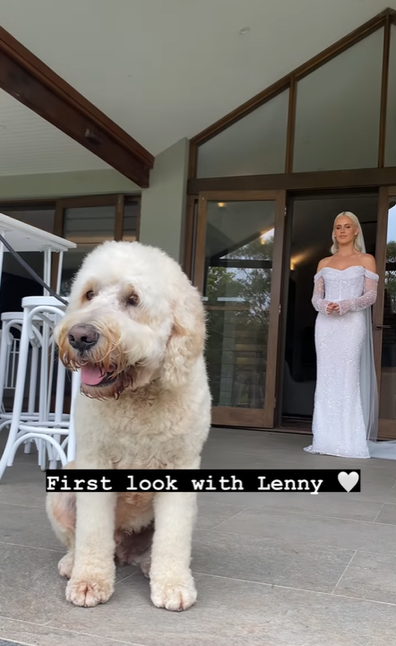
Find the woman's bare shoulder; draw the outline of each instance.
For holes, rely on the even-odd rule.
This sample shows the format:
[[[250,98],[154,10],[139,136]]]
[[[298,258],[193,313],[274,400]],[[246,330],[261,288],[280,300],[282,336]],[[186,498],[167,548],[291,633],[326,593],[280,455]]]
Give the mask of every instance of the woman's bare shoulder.
[[[332,258],[332,256],[328,256],[330,257],[326,257],[319,261],[317,268],[317,272],[318,272],[329,264]]]
[[[376,273],[376,262],[374,257],[370,254],[366,253],[362,253],[362,259],[361,257],[362,264],[366,269],[374,273]]]

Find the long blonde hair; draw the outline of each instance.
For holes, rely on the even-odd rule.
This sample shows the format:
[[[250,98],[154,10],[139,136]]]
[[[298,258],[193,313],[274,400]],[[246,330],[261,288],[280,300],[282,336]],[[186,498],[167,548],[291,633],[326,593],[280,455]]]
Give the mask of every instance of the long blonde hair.
[[[338,218],[345,216],[349,218],[352,222],[354,226],[358,228],[358,234],[355,236],[353,246],[356,251],[361,252],[363,248],[362,239],[362,231],[360,223],[357,217],[354,213],[348,211],[344,211],[337,215],[334,221],[332,235],[332,239],[333,243],[330,250],[333,255],[338,251],[339,246],[335,238],[334,231]]]

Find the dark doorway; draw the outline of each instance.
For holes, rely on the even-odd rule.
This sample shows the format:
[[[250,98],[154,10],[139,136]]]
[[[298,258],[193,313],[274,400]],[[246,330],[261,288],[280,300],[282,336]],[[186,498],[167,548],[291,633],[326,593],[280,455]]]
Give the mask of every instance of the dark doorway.
[[[331,235],[334,218],[342,211],[352,211],[360,220],[368,253],[375,254],[378,202],[378,193],[364,193],[349,193],[291,197],[289,201],[286,250],[287,265],[285,272],[283,311],[283,332],[281,378],[280,392],[281,396],[281,426],[286,427],[299,427],[303,430],[309,430],[312,418],[316,377],[316,357],[314,341],[314,329],[316,313],[311,303],[313,287],[313,279],[319,260],[330,255]]]

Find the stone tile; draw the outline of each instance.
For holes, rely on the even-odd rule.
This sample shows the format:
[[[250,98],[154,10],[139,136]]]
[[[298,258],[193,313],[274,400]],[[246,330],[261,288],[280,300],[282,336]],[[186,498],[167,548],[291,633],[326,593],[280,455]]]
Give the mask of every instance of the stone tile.
[[[298,513],[305,513],[311,515],[316,515],[339,518],[345,518],[357,520],[374,521],[383,503],[349,499],[347,495],[342,493],[326,494],[326,493],[316,496],[302,494],[284,493],[280,494],[274,493],[268,493],[263,496],[263,507],[266,509],[275,509],[279,511]]]
[[[204,495],[199,499],[198,506],[198,514],[196,528],[202,530],[209,530],[224,521],[239,513],[245,509],[245,506],[229,505],[224,500],[223,504],[206,501]]]
[[[335,590],[334,594],[361,598],[366,600],[379,601],[396,604],[396,555],[382,554],[367,552],[357,552],[345,572]]]
[[[62,548],[51,527],[44,506],[44,497],[41,509],[37,507],[27,507],[16,505],[0,504],[0,542],[10,543],[15,544],[62,551]]]
[[[132,576],[136,575],[139,576],[143,576],[140,567],[136,566],[128,565],[122,566],[117,566],[116,571],[116,576],[115,581],[116,585]]]
[[[32,507],[36,507],[43,508],[46,494],[45,489],[45,481],[44,474],[37,468],[38,474],[43,477],[38,478],[36,473],[24,473],[26,480],[19,480],[15,477],[16,471],[12,480],[6,478],[7,472],[0,484],[0,504],[11,504]]]
[[[384,504],[382,508],[375,521],[377,523],[392,524],[396,525],[396,504]]]
[[[226,646],[335,646],[388,645],[393,642],[396,628],[395,586],[396,522],[392,520],[396,505],[395,463],[384,460],[353,461],[307,454],[301,449],[310,442],[310,437],[239,430],[213,429],[204,451],[203,468],[362,469],[363,491],[358,494],[323,494],[317,497],[298,494],[203,493],[199,495],[199,513],[193,548],[193,566],[199,594],[197,605],[185,613],[175,614],[153,608],[149,596],[149,584],[136,567],[118,568],[116,592],[109,603],[93,609],[75,608],[65,601],[66,581],[58,575],[57,564],[63,549],[52,532],[44,511],[45,475],[37,466],[37,456],[19,453],[14,466],[7,470],[0,484],[0,539],[49,549],[24,548],[2,543],[0,549],[0,639],[39,646],[103,646],[130,644],[141,646]],[[327,594],[338,583],[335,594]],[[357,549],[361,551],[351,560],[351,556]]]
[[[311,443],[311,436],[274,432],[260,432],[232,429],[212,429],[203,453],[203,468],[218,468],[220,463],[224,468],[283,468],[292,467],[316,469],[331,468],[349,469],[360,468],[363,473],[378,472],[386,472],[395,477],[393,461],[376,459],[366,460],[355,460],[309,454],[303,451],[303,447]]]
[[[366,482],[363,476],[361,486],[361,494],[366,497],[368,496],[375,495],[384,496],[384,502],[390,502],[394,501],[396,504],[396,492],[392,489],[393,485],[393,480],[388,479],[381,482],[380,477],[370,482],[370,481]]]
[[[352,500],[357,500],[371,502],[377,502],[395,504],[396,500],[396,496],[395,489],[387,490],[382,489],[384,488],[376,488],[368,490],[366,489],[361,493],[347,494]]]
[[[343,508],[349,509],[353,516],[347,514],[347,517],[354,517],[353,506],[357,502],[356,512],[371,517],[373,511],[377,508],[377,513],[383,503],[396,503],[396,489],[373,485],[371,488],[365,487],[364,492],[352,493],[323,493],[315,496],[299,493],[281,492],[283,493],[267,492],[204,492],[199,494],[199,500],[210,502],[225,503],[243,508],[251,507],[266,508],[270,501],[270,507],[278,505],[286,510],[289,504],[295,499],[297,511],[300,507],[300,503],[304,498],[317,500],[311,504],[313,509],[322,507],[325,512],[329,502],[329,510],[340,501],[339,510]],[[364,511],[366,503],[374,503],[376,506],[368,506],[366,511]],[[272,505],[274,500],[277,505]]]
[[[396,554],[396,527],[360,521],[313,516],[306,514],[287,514],[280,511],[260,509],[250,509],[222,523],[212,530],[216,532],[234,533],[283,540],[285,544],[295,547],[302,544],[319,545],[326,547],[373,551],[384,553]]]
[[[32,449],[31,454],[24,454],[22,450],[17,453],[13,466],[7,467],[1,481],[1,485],[16,482],[30,482],[33,480],[39,483],[45,481],[45,471],[42,471],[38,465],[37,458],[38,460],[37,452]]]
[[[391,488],[394,486],[396,479],[396,464],[394,464],[394,467],[389,469],[387,468],[378,469],[380,468],[372,469],[362,469],[362,489],[365,484],[381,484],[387,488]],[[390,463],[395,463],[395,461],[387,461]]]
[[[7,468],[0,482],[0,503],[17,504],[25,506],[36,506],[43,507],[45,496],[45,472],[41,471],[37,464],[37,453],[35,452],[29,455],[23,454],[22,450],[17,456],[13,466]]]
[[[194,535],[192,568],[195,572],[250,581],[331,593],[354,554],[354,550],[343,550],[307,545],[290,545],[280,539],[276,540],[216,532],[207,533],[198,531]]]
[[[59,630],[49,626],[40,626],[36,624],[0,618],[0,646],[14,646],[10,641],[2,641],[1,636],[5,640],[15,640],[19,643],[36,646],[119,646],[127,644],[130,646],[143,646],[129,641],[122,642],[96,636],[69,631]]]
[[[393,642],[396,629],[396,606],[374,603],[352,598],[332,596],[328,594],[300,591],[197,574],[196,581],[199,595],[197,605],[184,613],[174,613],[154,608],[150,603],[148,586],[138,577],[117,586],[116,594],[108,604],[92,609],[75,608],[66,615],[51,621],[49,625],[65,630],[72,629],[84,633],[95,634],[121,641],[128,640],[132,635],[135,642],[149,646],[184,646],[191,643],[195,646],[239,646],[317,646],[329,645],[356,646],[374,643],[378,646],[388,646]]]
[[[66,579],[59,575],[57,567],[58,562],[64,552],[26,547],[21,547],[3,543],[0,547],[0,617],[16,618],[26,621],[33,621],[39,624],[48,621],[54,612],[60,612],[67,613],[72,606],[65,600]],[[123,566],[116,569],[116,585],[140,573],[140,569],[132,566]],[[28,587],[25,582],[29,582]]]
[[[3,544],[0,548],[0,616],[12,619],[20,619],[26,621],[32,621],[39,624],[49,621],[56,612],[64,612],[67,607],[64,590],[66,581],[60,577],[57,570],[57,563],[61,555],[53,551],[19,547],[11,545]]]
[[[313,515],[353,519],[358,520],[374,521],[382,506],[381,502],[372,502],[350,499],[346,494],[322,494],[317,496],[301,493],[275,493],[269,492],[261,494],[261,498],[256,498],[253,506],[258,506],[257,500],[261,501],[259,507],[261,509],[282,511],[288,513],[302,513]]]

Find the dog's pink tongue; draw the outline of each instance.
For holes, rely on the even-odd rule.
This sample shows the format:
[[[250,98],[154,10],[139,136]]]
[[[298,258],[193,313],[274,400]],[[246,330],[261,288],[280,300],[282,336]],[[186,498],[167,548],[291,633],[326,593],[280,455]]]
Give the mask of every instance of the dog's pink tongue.
[[[98,384],[103,380],[105,376],[102,372],[101,366],[88,364],[81,367],[81,379],[84,384],[94,386]]]

